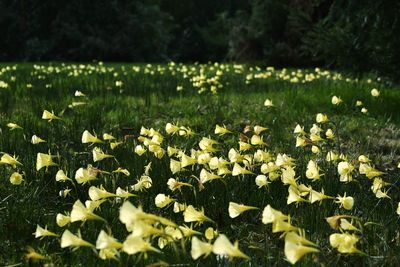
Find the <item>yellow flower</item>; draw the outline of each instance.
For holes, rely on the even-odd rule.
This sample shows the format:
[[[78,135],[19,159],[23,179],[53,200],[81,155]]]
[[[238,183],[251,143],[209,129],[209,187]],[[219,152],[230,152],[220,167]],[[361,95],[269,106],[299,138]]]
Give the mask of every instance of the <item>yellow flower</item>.
[[[119,186],[116,190],[116,196],[122,198],[127,198],[135,196],[137,196],[133,194],[128,192],[129,191],[124,190],[120,187]]]
[[[342,207],[346,209],[346,210],[350,210],[352,209],[354,204],[354,200],[352,196],[348,197],[347,198],[346,193],[345,193],[343,197],[339,195],[338,196],[336,199],[337,199],[335,202],[341,205],[339,206]]]
[[[143,155],[146,151],[146,149],[141,145],[137,145],[135,148],[135,153],[139,155],[139,156]]]
[[[46,169],[51,166],[55,166],[59,165],[53,162],[53,158],[54,156],[50,154],[38,153],[37,156],[36,166],[36,170],[38,171],[44,167],[46,167]]]
[[[59,213],[58,213],[56,217],[56,222],[59,227],[63,227],[71,222],[71,220],[70,216]]]
[[[57,173],[55,178],[57,182],[64,182],[68,180],[72,181],[71,179],[67,177],[67,176],[64,172],[63,170],[59,170]]]
[[[333,96],[331,101],[333,105],[338,105],[342,103],[343,101],[340,97],[334,96]]]
[[[293,133],[300,135],[304,135],[306,134],[304,130],[304,127],[303,127],[298,124],[297,124],[295,128]]]
[[[371,91],[371,95],[374,97],[379,97],[380,96],[380,92],[375,88],[374,87]]]
[[[81,238],[79,232],[78,235],[76,235],[72,234],[69,230],[65,230],[61,238],[61,248],[70,247],[78,248],[81,247],[94,247],[93,245],[86,241]]]
[[[331,151],[329,151],[326,156],[326,161],[330,162],[331,161],[335,161],[339,159],[339,157],[335,152]]]
[[[183,153],[181,157],[181,168],[185,168],[185,167],[193,165],[197,163],[197,160],[194,158],[190,157]]]
[[[360,252],[355,246],[359,239],[357,236],[348,234],[349,233],[338,234],[340,233],[334,233],[336,234],[331,234],[329,239],[332,247],[337,248],[337,250],[341,253],[360,253]]]
[[[158,194],[155,198],[155,203],[156,207],[161,208],[163,208],[168,205],[172,202],[176,200],[174,199],[173,199],[168,196],[164,194]]]
[[[7,126],[8,128],[9,126],[10,130],[20,129],[24,129],[22,127],[15,123],[8,123]]]
[[[147,176],[148,175],[144,175],[142,176],[141,176],[137,183],[135,185],[131,186],[131,190],[138,191],[142,191],[142,190],[150,188],[152,185],[152,181],[151,177]]]
[[[95,214],[89,209],[83,205],[83,203],[79,200],[77,200],[74,204],[71,212],[70,219],[71,217],[71,222],[82,221],[84,222],[88,220],[104,220],[103,218]]]
[[[221,136],[229,133],[233,133],[231,131],[227,129],[225,125],[221,126],[220,126],[217,124],[215,128],[215,129],[214,133],[219,135]]]
[[[315,246],[315,244],[309,241],[305,238],[301,236],[294,232],[290,232],[285,235],[285,245],[284,252],[287,259],[291,264],[294,264],[299,260],[306,254],[311,253],[315,253],[319,252],[319,250],[313,247],[305,246],[308,245]]]
[[[113,237],[109,235],[103,230],[102,229],[98,236],[96,243],[96,249],[119,249],[123,247],[124,246]]]
[[[218,236],[218,231],[213,229],[212,227],[208,227],[205,232],[204,235],[208,240],[212,240],[216,237]]]
[[[240,204],[233,202],[229,202],[229,206],[228,211],[229,211],[229,215],[231,218],[235,218],[239,216],[242,213],[246,211],[251,210],[258,209],[257,207],[242,205],[244,204]]]
[[[259,135],[263,132],[269,129],[267,127],[263,127],[259,125],[255,125],[253,129],[254,129],[254,133],[257,135]]]
[[[111,142],[110,144],[110,148],[113,150],[120,145],[124,143],[122,141],[120,142]]]
[[[213,245],[209,243],[201,241],[197,237],[193,237],[191,241],[192,241],[191,246],[191,255],[194,260],[195,260],[204,255],[204,259],[206,257],[213,252]]]
[[[130,172],[126,169],[119,167],[117,167],[119,168],[111,172],[116,173],[122,173],[126,176],[130,176]]]
[[[61,120],[61,118],[55,115],[53,111],[51,112],[50,112],[46,110],[44,110],[42,115],[42,119],[48,120],[50,123],[51,121],[56,119]]]
[[[43,228],[38,225],[37,226],[35,233],[34,232],[35,238],[43,238],[48,236],[52,236],[57,237],[58,235],[48,230],[47,231],[47,226],[44,228]]]
[[[260,188],[264,186],[267,186],[269,183],[266,176],[264,175],[259,175],[255,178],[255,182],[259,189]]]
[[[115,197],[116,195],[113,193],[108,192],[104,189],[102,185],[101,184],[100,188],[93,186],[90,187],[88,192],[90,199],[94,201],[111,197]]]
[[[400,214],[400,203],[399,201],[398,206],[396,212],[399,216]]]
[[[15,156],[16,155],[12,156],[6,153],[4,153],[0,160],[0,164],[6,164],[10,165],[15,169],[17,165],[23,165],[16,159],[19,159]]]
[[[201,233],[192,229],[193,228],[186,225],[182,226],[179,226],[179,230],[182,232],[183,236],[188,237],[190,237],[194,235],[201,235]]]
[[[113,158],[114,156],[107,154],[104,153],[101,149],[102,148],[96,147],[92,150],[93,160],[95,162],[100,161],[107,158]]]
[[[359,231],[359,229],[358,229],[353,225],[348,220],[344,218],[341,218],[340,221],[340,228],[346,231]]]
[[[10,179],[10,183],[14,185],[19,185],[24,181],[23,177],[20,173],[16,172],[15,171],[12,175],[11,173]]]
[[[319,123],[324,123],[329,121],[328,117],[327,115],[322,113],[318,113],[316,117],[316,122]]]
[[[167,184],[169,188],[172,191],[176,191],[174,190],[179,189],[183,186],[187,186],[192,187],[192,185],[188,183],[181,182],[173,178],[169,178],[169,181],[168,179]]]
[[[232,176],[235,176],[249,174],[253,174],[252,172],[242,167],[237,163],[235,163],[233,168],[232,171]]]
[[[306,177],[314,181],[319,180],[321,175],[320,174],[319,172],[320,170],[316,162],[312,160],[311,159],[308,163],[306,173]]]
[[[103,136],[103,140],[115,140],[115,137],[110,134],[106,133],[104,133]]]
[[[231,258],[237,257],[247,259],[250,258],[246,255],[241,251],[240,252],[238,241],[236,241],[233,245],[225,235],[221,234],[215,241],[213,245],[213,253],[219,255],[227,256]]]
[[[333,199],[333,197],[328,196],[324,194],[324,189],[322,189],[321,192],[320,192],[313,190],[310,191],[309,199],[310,203],[314,203],[318,201],[321,201],[325,199]]]
[[[171,134],[173,135],[179,132],[180,128],[177,126],[170,123],[167,123],[165,128],[165,132],[166,130],[167,134]]]
[[[365,114],[368,113],[368,109],[364,107],[361,109],[361,112]]]
[[[265,224],[274,223],[277,221],[287,220],[288,218],[288,216],[279,211],[274,209],[269,205],[268,205],[264,208],[262,216],[262,222]]]
[[[123,251],[130,255],[132,255],[138,253],[142,253],[151,251],[154,252],[160,253],[161,252],[157,249],[151,246],[151,244],[140,237],[131,235],[129,235],[125,241],[123,243]]]
[[[189,205],[185,210],[183,213],[185,222],[197,222],[201,223],[205,221],[213,222],[211,219],[206,216],[205,216],[203,208],[201,211],[196,210],[192,205]]]
[[[357,102],[356,100],[356,106],[359,107],[363,105],[362,101],[358,100]]]
[[[35,135],[33,135],[31,139],[31,143],[33,144],[37,144],[46,142],[46,141]]]
[[[263,141],[263,138],[258,135],[253,135],[251,138],[250,143],[253,145],[258,145],[263,146],[267,144]]]
[[[87,96],[85,94],[80,91],[76,90],[74,95],[77,97],[82,97]]]
[[[90,144],[98,143],[102,143],[103,141],[98,138],[97,137],[96,135],[92,135],[89,131],[85,130],[82,135],[82,143],[92,143]]]
[[[326,136],[326,138],[331,139],[332,139],[336,136],[335,135],[332,129],[328,129],[325,134]]]
[[[338,164],[338,172],[340,176],[340,181],[343,182],[349,182],[353,180],[352,173],[354,169],[354,166],[348,162],[347,161],[343,161]]]
[[[380,176],[384,174],[383,172],[377,170],[367,163],[361,163],[359,167],[359,170],[360,174],[364,174],[365,175],[370,179]]]
[[[79,168],[76,172],[75,174],[75,178],[79,185],[80,184],[84,184],[90,181],[98,179],[97,178],[97,172],[95,172],[92,170],[88,168],[88,169],[83,168]]]
[[[266,106],[268,108],[274,107],[274,105],[272,101],[273,100],[267,99],[264,101],[264,106]]]
[[[28,253],[25,254],[26,259],[29,261],[31,260],[36,261],[42,260],[46,259],[46,257],[42,255],[35,251],[32,247],[28,247],[27,250]]]
[[[210,181],[217,179],[222,179],[222,177],[216,174],[207,171],[203,168],[200,172],[200,182],[203,184]]]
[[[295,186],[291,185],[290,187],[289,185],[288,192],[289,194],[287,200],[287,205],[292,204],[290,203],[295,203],[297,204],[301,202],[308,202],[307,200],[302,198],[301,195],[301,193]]]

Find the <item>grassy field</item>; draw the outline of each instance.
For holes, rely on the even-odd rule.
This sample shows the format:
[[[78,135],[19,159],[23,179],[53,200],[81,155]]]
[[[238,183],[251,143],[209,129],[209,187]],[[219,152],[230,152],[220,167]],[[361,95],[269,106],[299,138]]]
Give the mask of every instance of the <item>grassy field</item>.
[[[398,266],[400,262],[399,204],[400,152],[400,90],[374,76],[359,79],[324,70],[284,70],[225,64],[191,65],[173,64],[155,65],[109,64],[49,64],[4,64],[0,66],[0,176],[0,266],[284,266],[294,263],[304,266]]]

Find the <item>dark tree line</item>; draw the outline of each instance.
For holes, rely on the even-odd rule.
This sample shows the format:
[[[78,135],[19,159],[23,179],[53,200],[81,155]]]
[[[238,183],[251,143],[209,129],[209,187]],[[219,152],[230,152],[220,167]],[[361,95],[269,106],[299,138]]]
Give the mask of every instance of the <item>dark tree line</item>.
[[[394,76],[399,74],[397,68],[400,58],[400,2],[396,0],[204,0],[68,0],[0,0],[0,61],[24,60],[29,61],[64,60],[75,61],[105,60],[110,61],[162,62],[170,60],[190,62],[197,61],[255,61],[277,66],[306,66],[322,65],[356,71],[369,71],[374,70]]]

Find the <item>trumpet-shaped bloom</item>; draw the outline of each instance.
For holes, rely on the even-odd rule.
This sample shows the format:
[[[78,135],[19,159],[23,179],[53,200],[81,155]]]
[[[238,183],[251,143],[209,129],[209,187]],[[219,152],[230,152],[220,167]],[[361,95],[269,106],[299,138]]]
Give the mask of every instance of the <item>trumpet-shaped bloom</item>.
[[[61,238],[61,248],[70,247],[76,248],[83,247],[94,247],[92,244],[86,241],[81,238],[79,232],[78,235],[76,235],[72,234],[69,230],[65,230]]]
[[[124,190],[120,187],[119,186],[116,190],[116,194],[114,194],[118,197],[123,198],[127,198],[135,196],[134,194],[127,192],[129,191]]]
[[[37,172],[38,171],[44,167],[49,168],[47,167],[53,166],[57,166],[58,164],[57,165],[54,161],[53,163],[53,158],[54,156],[49,154],[39,153],[37,155],[36,168]]]
[[[170,190],[173,191],[174,191],[181,188],[181,187],[186,186],[192,187],[192,185],[188,183],[182,182],[179,181],[173,178],[169,178],[169,181],[168,179],[167,184]]]
[[[324,123],[329,121],[329,120],[327,115],[322,113],[318,113],[316,116],[316,122],[319,123]]]
[[[204,255],[204,259],[206,257],[213,252],[213,245],[209,243],[201,241],[197,237],[193,237],[191,241],[192,241],[191,246],[191,255],[194,260],[195,260]]]
[[[307,165],[306,176],[307,178],[312,180],[314,181],[319,180],[321,175],[320,174],[319,172],[320,170],[316,162],[312,160],[310,160]]]
[[[123,247],[122,243],[118,242],[115,238],[110,235],[109,235],[103,230],[102,229],[98,236],[96,243],[96,249],[119,249]]]
[[[215,129],[214,133],[219,135],[222,136],[229,133],[233,133],[231,131],[227,129],[225,125],[221,126],[220,126],[217,124],[215,128]]]
[[[242,205],[244,204],[240,204],[233,202],[229,202],[229,206],[228,211],[229,211],[229,215],[231,218],[235,218],[242,214],[244,212],[250,210],[258,209],[257,207]]]
[[[11,129],[10,130],[20,129],[24,129],[22,127],[15,123],[7,123],[7,127]]]
[[[84,222],[88,220],[104,220],[103,218],[93,213],[92,210],[84,206],[82,202],[79,200],[77,200],[74,204],[72,209],[70,217],[71,217],[71,222],[82,221]]]
[[[272,101],[273,100],[267,99],[264,101],[264,106],[266,106],[268,108],[274,107],[274,105]]]
[[[371,95],[374,97],[379,97],[380,95],[380,91],[379,91],[375,88],[374,87],[371,91]]]
[[[92,143],[90,144],[98,143],[102,143],[103,141],[99,139],[96,135],[92,135],[89,131],[85,130],[82,135],[82,143]]]
[[[50,112],[46,110],[44,110],[42,115],[42,119],[47,120],[50,122],[53,120],[60,120],[61,118],[55,115],[54,112],[55,111]]]
[[[249,174],[253,174],[252,172],[242,167],[237,163],[235,163],[233,168],[232,171],[232,176],[235,176]]]
[[[140,237],[136,236],[129,235],[125,241],[123,243],[123,251],[130,255],[136,254],[137,253],[141,253],[148,252],[150,251],[159,253],[160,251],[157,249],[151,246],[151,243],[147,241]]]
[[[31,143],[33,144],[37,144],[46,142],[46,141],[35,135],[33,135],[31,139]]]
[[[17,160],[18,158],[14,155],[15,156],[8,155],[10,154],[4,153],[0,160],[0,164],[6,164],[11,166],[15,169],[17,165],[23,165]]]
[[[16,172],[12,173],[9,179],[11,184],[15,185],[19,185],[24,181],[23,177],[20,173]]]
[[[79,185],[80,184],[84,184],[90,181],[98,179],[97,178],[97,172],[95,172],[92,170],[90,169],[80,168],[76,171],[75,176],[75,178]]]
[[[105,190],[101,184],[100,188],[93,186],[90,187],[88,192],[89,194],[90,199],[94,201],[107,198],[113,197],[117,196],[113,193],[111,193]]]
[[[360,253],[360,252],[355,246],[359,239],[356,235],[345,233],[342,234],[336,233],[332,234],[331,234],[329,238],[331,246],[335,248],[341,253]]]
[[[48,230],[47,231],[47,226],[44,228],[40,227],[42,226],[37,225],[37,227],[35,233],[34,232],[35,238],[43,238],[49,236],[57,237],[58,235]]]
[[[63,170],[59,170],[56,174],[56,177],[55,178],[57,182],[64,182],[68,180],[72,181],[71,180],[71,179],[67,177],[67,176]]]
[[[247,259],[250,258],[242,252],[239,248],[239,245],[237,240],[233,245],[225,235],[221,234],[215,241],[213,245],[213,253],[219,255],[228,256],[229,258],[233,258],[237,257]]]
[[[340,176],[340,181],[343,182],[349,182],[353,180],[352,173],[354,169],[354,166],[348,162],[347,161],[343,161],[338,164],[338,172]]]
[[[59,213],[58,213],[56,217],[56,222],[59,227],[63,227],[71,222],[71,220],[70,216]]]
[[[155,198],[155,203],[156,207],[161,208],[163,208],[170,204],[172,202],[176,200],[164,194],[158,194]]]
[[[137,182],[137,183],[132,186],[131,187],[132,190],[137,191],[142,191],[142,190],[150,188],[152,185],[152,181],[151,177],[150,177],[146,175],[142,175],[138,181]]]
[[[340,97],[334,96],[333,95],[331,102],[333,105],[338,105],[342,103],[343,101]]]
[[[206,216],[205,216],[203,208],[201,211],[196,210],[192,205],[189,205],[185,210],[183,213],[185,222],[196,222],[203,223],[201,222],[207,221],[212,222],[212,220]]]
[[[274,223],[278,221],[288,220],[289,217],[281,212],[275,209],[274,209],[269,205],[268,205],[264,208],[262,216],[262,222],[265,224]]]
[[[104,153],[101,148],[97,147],[96,147],[92,150],[93,160],[95,162],[100,161],[107,158],[113,158],[114,156]]]
[[[353,197],[349,196],[346,196],[346,192],[343,196],[338,195],[337,200],[335,202],[341,205],[339,206],[342,207],[346,209],[346,210],[350,210],[352,209],[354,204],[354,200]]]
[[[259,189],[260,188],[266,186],[267,186],[269,182],[268,181],[267,177],[264,175],[259,175],[255,178],[255,182]]]
[[[319,250],[315,248],[309,246],[315,246],[315,244],[308,240],[302,235],[297,234],[296,232],[290,232],[285,235],[285,247],[284,249],[285,255],[288,261],[292,264],[294,264],[299,260],[305,255],[309,253],[315,253],[319,252]]]

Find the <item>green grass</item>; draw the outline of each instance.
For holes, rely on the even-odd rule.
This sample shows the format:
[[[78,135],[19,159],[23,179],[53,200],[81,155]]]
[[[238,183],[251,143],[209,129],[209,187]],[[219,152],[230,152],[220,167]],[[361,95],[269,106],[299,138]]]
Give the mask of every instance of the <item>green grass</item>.
[[[399,161],[400,138],[400,90],[384,84],[365,80],[346,82],[345,78],[337,80],[326,77],[305,83],[293,83],[276,78],[280,71],[272,71],[272,78],[254,79],[246,84],[246,75],[266,72],[245,65],[241,73],[234,73],[232,65],[225,65],[217,94],[210,93],[211,84],[204,84],[205,92],[200,95],[190,79],[202,72],[208,78],[215,77],[217,67],[210,65],[131,65],[105,64],[105,67],[94,64],[81,67],[77,65],[52,63],[53,69],[59,68],[59,72],[51,71],[46,63],[42,69],[29,64],[15,64],[18,68],[2,72],[0,80],[9,84],[9,88],[0,90],[0,151],[17,155],[22,165],[17,170],[24,175],[25,182],[18,186],[11,185],[8,178],[15,170],[6,165],[0,165],[0,266],[18,264],[52,264],[56,266],[142,266],[162,262],[177,266],[231,266],[278,266],[289,265],[284,256],[284,242],[279,233],[272,233],[271,226],[262,224],[261,220],[263,208],[268,205],[292,216],[292,224],[305,230],[307,238],[318,245],[320,253],[311,254],[298,261],[299,265],[349,266],[360,265],[380,266],[385,265],[397,266],[400,262],[400,252],[397,207],[399,200],[399,183],[400,171],[396,168]],[[154,198],[160,192],[197,208],[204,207],[205,214],[216,222],[194,226],[197,231],[203,232],[210,226],[225,234],[232,242],[239,239],[239,247],[251,260],[230,260],[212,255],[204,259],[194,261],[190,255],[191,241],[178,240],[158,253],[129,256],[122,252],[118,261],[102,260],[90,248],[60,249],[60,238],[47,237],[42,240],[33,237],[37,224],[61,235],[66,228],[75,234],[80,227],[84,239],[94,244],[101,229],[110,231],[120,242],[124,241],[128,233],[118,218],[120,202],[113,198],[104,202],[96,213],[106,219],[107,223],[97,221],[75,222],[63,228],[58,227],[55,220],[57,213],[70,212],[75,200],[87,201],[89,187],[102,185],[112,193],[119,186],[123,188],[134,184],[150,161],[153,187],[128,200],[136,206],[142,205],[144,210],[170,219],[180,225],[184,224],[182,213],[174,214],[171,206],[161,209],[155,207]],[[198,143],[204,136],[220,141],[216,155],[227,159],[229,148],[238,149],[239,134],[248,126],[261,125],[269,129],[263,136],[268,151],[274,156],[285,153],[296,159],[296,177],[300,177],[298,182],[311,185],[315,191],[324,188],[326,194],[334,197],[346,193],[355,199],[354,208],[349,211],[342,209],[330,199],[315,203],[286,204],[289,187],[278,180],[259,190],[253,179],[261,172],[259,166],[252,166],[254,174],[238,178],[229,175],[223,179],[204,184],[204,190],[200,190],[194,176],[198,176],[202,167],[197,164],[186,171],[173,175],[169,169],[169,156],[158,159],[148,152],[141,157],[134,153],[142,126],[159,130],[165,137],[161,147],[176,146],[189,154],[192,148],[198,149]],[[340,182],[336,164],[325,160],[326,153],[332,149],[344,154],[354,163],[360,154],[368,155],[377,169],[385,172],[381,179],[392,184],[387,187],[391,199],[377,199],[370,189],[372,181],[355,171],[353,183]],[[338,214],[350,214],[359,218],[361,230],[356,247],[368,255],[342,254],[329,245],[329,236],[334,232],[324,218]],[[331,121],[321,126],[325,130],[330,127],[335,131],[336,137],[333,141],[321,143],[321,153],[316,155],[310,152],[310,147],[296,148],[293,130],[297,124],[305,126],[306,133],[312,127],[317,113],[326,113]],[[99,146],[107,153],[114,155],[117,160],[105,160],[93,164],[91,153],[94,146],[80,143],[85,129],[98,134],[109,133],[125,143],[112,151],[106,143]],[[129,178],[121,174],[105,175],[90,184],[78,185],[73,178],[76,170],[89,164],[110,172],[122,166],[132,172]],[[164,129],[168,122],[192,128],[197,134],[190,138],[167,135]],[[49,152],[60,157],[54,159],[60,166],[36,171],[36,154]],[[258,211],[250,211],[234,219],[229,218],[228,209],[230,201],[258,207]],[[323,175],[320,181],[312,182],[304,176],[309,159],[316,159]],[[184,188],[181,192],[168,190],[167,181],[171,176],[193,184],[193,189]],[[46,260],[35,263],[24,260],[27,245],[46,256]],[[60,114],[62,121],[47,122],[41,118],[44,109]],[[58,169],[63,169],[75,182],[57,183],[54,178]],[[234,134],[221,137],[214,134],[215,124],[225,124]],[[46,140],[44,144],[34,145],[29,141],[34,134]],[[335,106],[330,103],[333,95],[343,98],[343,104]],[[360,99],[369,112],[365,115],[354,104]],[[5,125],[11,121],[24,128],[10,131]],[[272,99],[275,107],[267,109],[263,104],[266,98]],[[58,194],[67,187],[73,190],[65,199]],[[86,101],[86,105],[68,108],[73,101]],[[382,94],[374,99],[369,92],[376,87]],[[73,97],[76,90],[84,92],[88,97]],[[157,248],[157,238],[152,238],[152,244]],[[122,87],[116,86],[115,81],[123,81]],[[183,91],[177,92],[177,86],[183,86]],[[255,153],[256,147],[245,153]],[[312,69],[302,73],[315,73]]]

